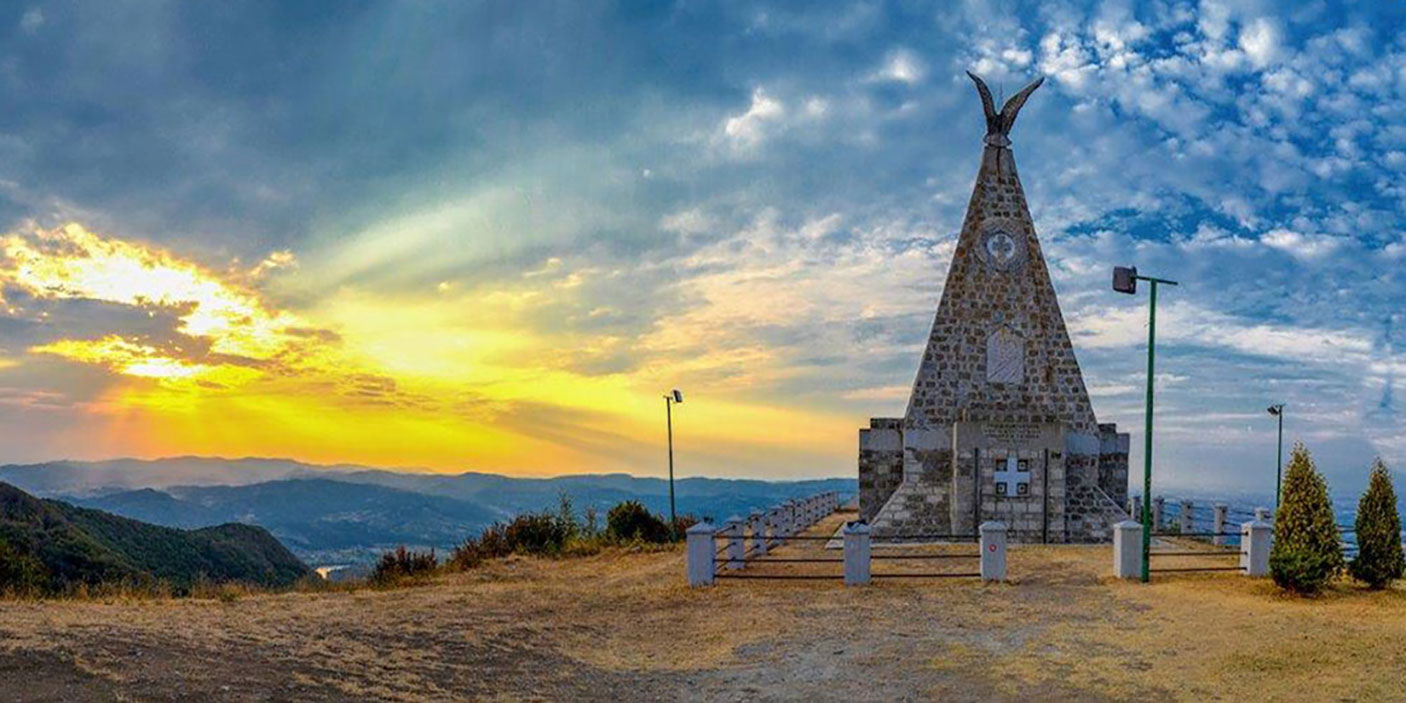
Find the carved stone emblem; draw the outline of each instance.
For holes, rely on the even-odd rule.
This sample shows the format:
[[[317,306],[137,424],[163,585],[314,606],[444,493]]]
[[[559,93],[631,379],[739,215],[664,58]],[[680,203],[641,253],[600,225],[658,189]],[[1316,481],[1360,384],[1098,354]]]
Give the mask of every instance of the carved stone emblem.
[[[1011,233],[1006,227],[998,225],[990,227],[983,232],[979,241],[979,254],[984,263],[993,270],[1005,272],[1019,270],[1027,261],[1027,252],[1023,237]]]
[[[988,383],[1013,384],[1023,383],[1025,368],[1025,340],[1021,335],[1009,327],[1002,324],[988,336],[986,348],[986,375]]]

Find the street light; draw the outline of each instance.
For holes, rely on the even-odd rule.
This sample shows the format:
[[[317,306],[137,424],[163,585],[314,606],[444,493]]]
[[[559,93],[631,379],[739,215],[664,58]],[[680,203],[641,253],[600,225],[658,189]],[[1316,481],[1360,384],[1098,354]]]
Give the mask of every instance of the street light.
[[[1153,526],[1151,522],[1152,505],[1151,479],[1153,444],[1153,417],[1155,338],[1155,318],[1158,284],[1179,285],[1174,281],[1138,275],[1136,267],[1115,267],[1113,271],[1113,291],[1128,294],[1136,294],[1138,280],[1150,282],[1150,295],[1145,427],[1143,508],[1143,533],[1141,581],[1147,583],[1150,577],[1150,561],[1149,554]]]
[[[1285,405],[1283,403],[1268,406],[1267,410],[1269,414],[1276,417],[1278,422],[1278,438],[1276,468],[1276,478],[1275,509],[1277,510],[1279,504],[1282,480],[1282,456],[1283,434],[1283,413]]]
[[[675,505],[674,470],[672,439],[672,424],[671,413],[672,405],[676,403],[681,404],[683,400],[682,392],[674,388],[670,393],[663,396],[666,401],[666,421],[668,441],[669,500],[670,508],[670,532],[677,540],[677,521]]]

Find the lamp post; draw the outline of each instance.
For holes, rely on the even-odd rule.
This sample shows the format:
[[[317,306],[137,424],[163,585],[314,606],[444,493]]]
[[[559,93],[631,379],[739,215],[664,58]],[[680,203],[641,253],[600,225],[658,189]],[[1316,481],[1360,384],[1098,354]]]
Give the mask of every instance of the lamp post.
[[[1141,581],[1145,583],[1150,580],[1150,559],[1149,554],[1153,527],[1151,523],[1152,501],[1151,483],[1153,439],[1154,362],[1155,358],[1155,318],[1158,284],[1179,285],[1174,281],[1138,275],[1136,267],[1115,267],[1113,273],[1113,289],[1117,292],[1135,295],[1138,280],[1150,282],[1149,322],[1145,422],[1143,514],[1143,538],[1141,566]]]
[[[668,464],[670,519],[670,533],[677,540],[677,521],[675,503],[674,468],[672,438],[672,404],[683,402],[683,396],[677,388],[663,396],[666,402],[666,422],[668,442]]]
[[[1267,407],[1268,414],[1277,417],[1278,431],[1277,458],[1276,459],[1276,486],[1274,507],[1276,511],[1279,506],[1282,482],[1282,456],[1283,434],[1283,413],[1285,405],[1281,403]]]

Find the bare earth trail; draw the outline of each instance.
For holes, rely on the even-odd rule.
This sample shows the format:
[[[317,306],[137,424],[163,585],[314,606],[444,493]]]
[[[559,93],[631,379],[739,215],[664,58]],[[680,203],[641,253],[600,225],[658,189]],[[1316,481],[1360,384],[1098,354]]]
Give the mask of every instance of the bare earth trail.
[[[229,604],[213,600],[86,602],[0,602],[0,701],[685,700],[1235,700],[1406,700],[1406,589],[1370,593],[1345,585],[1314,601],[1279,597],[1272,584],[1229,574],[1167,576],[1149,587],[1110,579],[1110,548],[1102,547],[1013,547],[1010,556],[1012,584],[983,586],[966,579],[880,581],[868,588],[846,589],[837,582],[722,581],[716,588],[693,590],[683,584],[682,550],[654,553],[613,552],[590,558],[556,561],[520,559],[403,590],[245,597]],[[890,562],[874,569],[925,568]],[[796,569],[833,569],[828,565],[787,565]]]

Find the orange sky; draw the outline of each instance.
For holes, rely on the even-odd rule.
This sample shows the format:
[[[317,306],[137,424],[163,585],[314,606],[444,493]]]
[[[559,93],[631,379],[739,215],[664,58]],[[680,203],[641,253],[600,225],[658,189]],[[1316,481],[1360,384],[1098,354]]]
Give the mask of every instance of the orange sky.
[[[607,335],[567,335],[530,324],[529,312],[572,296],[583,277],[611,275],[601,271],[570,271],[554,258],[510,285],[463,290],[448,284],[390,295],[342,286],[297,308],[276,303],[277,291],[297,289],[309,275],[291,252],[275,252],[257,265],[214,269],[159,248],[91,232],[79,224],[0,237],[0,284],[9,291],[8,315],[43,322],[54,305],[94,303],[127,315],[97,315],[77,332],[55,325],[53,339],[5,352],[6,372],[82,376],[89,386],[66,392],[84,397],[58,451],[71,458],[168,455],[283,456],[309,461],[540,474],[611,471],[658,473],[663,470],[663,390],[681,384],[688,396],[676,415],[680,473],[745,474],[768,462],[803,476],[845,471],[856,421],[840,412],[769,403],[762,391],[784,370],[760,348],[699,348],[685,340],[707,336],[723,316],[747,314],[749,295],[671,320],[663,331],[640,342],[646,362],[613,374],[574,371],[579,355],[605,352],[630,342]],[[705,388],[678,381],[718,374],[728,371]],[[124,321],[133,313],[155,322],[144,329]]]

